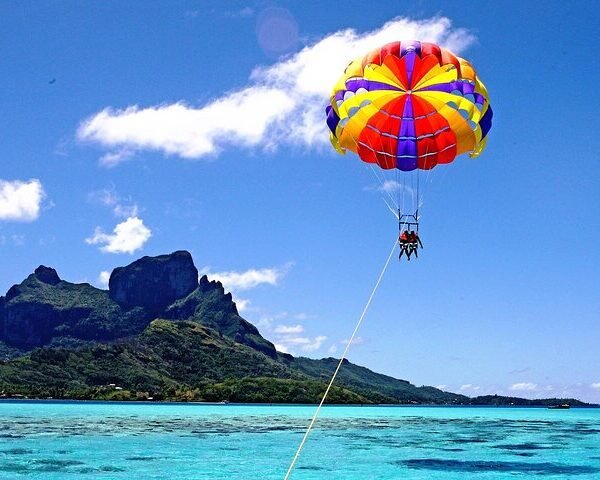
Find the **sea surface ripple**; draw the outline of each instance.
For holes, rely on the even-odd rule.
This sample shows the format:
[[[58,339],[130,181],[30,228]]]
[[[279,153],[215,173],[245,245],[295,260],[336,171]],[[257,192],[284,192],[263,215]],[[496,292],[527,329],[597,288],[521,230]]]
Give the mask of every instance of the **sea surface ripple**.
[[[240,479],[281,480],[313,412],[313,406],[279,406],[134,403],[1,401],[0,406],[0,479],[34,478],[44,480],[89,478],[112,479]],[[434,407],[325,407],[291,479],[304,480],[480,479],[501,480],[518,478],[555,479],[600,479],[600,409],[549,410],[536,408]]]

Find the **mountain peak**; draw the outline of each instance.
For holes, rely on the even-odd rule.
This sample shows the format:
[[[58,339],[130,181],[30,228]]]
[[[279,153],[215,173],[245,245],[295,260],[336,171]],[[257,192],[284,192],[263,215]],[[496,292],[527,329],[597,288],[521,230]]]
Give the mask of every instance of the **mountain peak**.
[[[146,256],[126,266],[114,269],[109,280],[109,296],[118,303],[126,307],[140,306],[155,311],[161,310],[175,301],[185,297],[198,287],[198,273],[190,253],[182,250],[169,254],[152,257]]]
[[[55,269],[41,265],[35,269],[34,274],[37,279],[42,282],[47,284],[54,285],[58,284],[61,280]]]
[[[224,288],[223,284],[219,281],[215,280],[210,281],[205,273],[199,280],[199,287],[202,292],[207,292],[215,290],[221,292],[219,293],[224,294]]]

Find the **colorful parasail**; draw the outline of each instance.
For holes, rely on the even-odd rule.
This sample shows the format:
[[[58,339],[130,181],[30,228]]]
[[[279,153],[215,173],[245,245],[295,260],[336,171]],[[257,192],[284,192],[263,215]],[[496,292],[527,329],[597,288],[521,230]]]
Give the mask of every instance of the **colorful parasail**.
[[[459,155],[468,153],[472,157],[478,157],[485,147],[493,116],[487,91],[470,63],[447,50],[432,43],[414,41],[389,43],[350,63],[335,86],[326,110],[331,142],[338,152],[354,151],[365,162],[377,164],[382,168],[409,171],[417,169],[428,170],[439,164],[450,163]]]

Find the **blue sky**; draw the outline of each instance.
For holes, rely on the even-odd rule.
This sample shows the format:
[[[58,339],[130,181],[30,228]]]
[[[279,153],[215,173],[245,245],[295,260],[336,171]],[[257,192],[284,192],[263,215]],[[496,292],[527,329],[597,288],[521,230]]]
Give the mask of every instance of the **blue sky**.
[[[317,357],[340,354],[391,247],[397,228],[370,172],[352,153],[341,157],[330,148],[322,114],[331,83],[348,61],[384,40],[417,38],[433,40],[452,48],[473,63],[489,90],[495,115],[487,149],[479,159],[460,158],[450,166],[436,168],[427,179],[422,206],[422,235],[425,247],[417,263],[392,263],[350,355],[350,360],[418,384],[439,385],[471,395],[493,392],[531,397],[573,395],[600,403],[600,297],[598,139],[594,114],[600,99],[596,85],[599,7],[590,1],[576,8],[550,1],[541,10],[532,2],[366,2],[126,2],[37,2],[3,2],[0,6],[0,104],[0,291],[4,292],[41,264],[55,266],[63,279],[102,285],[103,274],[138,257],[190,249],[199,268],[224,281],[264,335],[294,353]]]

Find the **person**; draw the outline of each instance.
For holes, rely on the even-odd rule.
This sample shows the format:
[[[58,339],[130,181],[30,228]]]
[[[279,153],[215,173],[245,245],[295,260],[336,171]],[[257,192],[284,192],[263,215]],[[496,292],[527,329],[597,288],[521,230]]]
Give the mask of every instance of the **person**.
[[[418,257],[418,247],[423,248],[423,245],[417,233],[412,229],[408,234],[408,239],[407,258],[410,259],[411,254],[415,253],[414,254],[417,259]]]
[[[410,260],[410,256],[414,253],[416,258],[418,258],[416,242],[415,237],[415,232],[411,230],[408,234],[407,256],[408,260]]]
[[[400,233],[399,240],[400,248],[399,259],[401,259],[403,254],[407,255],[407,259],[411,259],[410,258],[408,253],[409,241],[408,231],[406,230]]]
[[[414,244],[415,242],[415,246],[418,244],[421,249],[423,248],[423,245],[419,236],[417,232],[412,231],[412,240]]]

